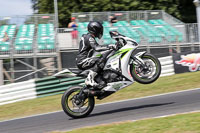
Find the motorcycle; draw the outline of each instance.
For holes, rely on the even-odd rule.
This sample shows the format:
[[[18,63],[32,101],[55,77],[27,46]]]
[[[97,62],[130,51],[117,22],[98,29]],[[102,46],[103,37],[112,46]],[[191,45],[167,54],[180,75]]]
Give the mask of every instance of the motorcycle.
[[[110,31],[110,37],[116,40],[116,50],[111,49],[106,51],[93,53],[93,58],[101,56],[106,52],[107,53],[105,67],[104,65],[103,71],[96,76],[95,79],[99,85],[103,80],[107,84],[101,89],[96,89],[92,86],[84,84],[76,85],[78,86],[73,86],[66,90],[63,95],[61,101],[62,107],[65,113],[69,116],[73,118],[82,118],[87,116],[91,113],[94,108],[95,104],[95,97],[100,100],[101,100],[110,95],[128,86],[132,85],[135,81],[144,84],[149,84],[155,81],[159,78],[161,71],[161,66],[159,60],[153,55],[149,54],[145,51],[139,52],[137,54],[136,49],[138,48],[139,44],[131,38],[125,36],[121,34],[116,31]],[[61,75],[66,75],[70,77],[79,76],[86,78],[88,74],[88,70],[78,72],[74,72],[67,69],[54,75],[54,76],[58,77]]]

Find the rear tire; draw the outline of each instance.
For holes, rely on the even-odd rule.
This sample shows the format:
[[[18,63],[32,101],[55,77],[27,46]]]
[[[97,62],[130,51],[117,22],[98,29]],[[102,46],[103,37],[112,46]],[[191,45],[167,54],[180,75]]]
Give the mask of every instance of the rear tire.
[[[146,66],[147,66],[148,70],[144,69],[143,68],[141,65],[136,64],[132,63],[130,66],[130,71],[132,76],[134,80],[140,83],[145,84],[149,84],[155,81],[159,78],[161,71],[161,65],[159,60],[154,56],[150,54],[144,53],[146,54],[142,55],[141,59],[144,61]],[[154,72],[152,71],[155,71],[153,75],[150,77],[148,77],[148,74],[150,75],[150,74]],[[155,64],[155,66],[152,65]],[[155,68],[156,70],[153,69]],[[149,73],[147,73],[148,71]]]
[[[65,113],[69,116],[73,118],[82,118],[87,116],[91,113],[94,108],[95,102],[94,97],[88,97],[83,101],[79,104],[77,106],[76,102],[76,98],[75,98],[78,93],[79,93],[82,88],[82,86],[74,86],[65,91],[62,97],[61,103],[62,105],[62,107]],[[87,101],[88,105],[85,106],[85,101]],[[73,95],[73,93],[76,93],[77,91],[77,94]]]

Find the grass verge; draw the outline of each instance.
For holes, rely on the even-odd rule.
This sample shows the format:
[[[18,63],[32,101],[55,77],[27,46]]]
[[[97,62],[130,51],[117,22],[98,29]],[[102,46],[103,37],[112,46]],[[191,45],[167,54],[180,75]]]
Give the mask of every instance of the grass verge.
[[[72,131],[66,132],[67,133],[113,133],[200,133],[200,113],[187,113],[189,114],[184,114],[178,115],[162,118],[153,118],[151,119],[141,120],[133,122],[126,122],[114,123],[106,125],[102,125],[93,127],[77,129]],[[54,133],[61,133],[59,132],[51,132]]]
[[[110,102],[114,101],[127,99],[140,97],[147,96],[164,93],[177,91],[195,88],[200,88],[200,84],[199,80],[200,75],[200,71],[198,72],[187,73],[181,74],[177,74],[172,76],[162,77],[160,78],[155,82],[151,84],[145,85],[137,83],[134,84],[117,92],[111,96],[100,101],[98,100],[97,99],[96,103],[101,103]],[[57,96],[52,96],[30,100],[14,103],[0,106],[0,121],[5,120],[32,115],[50,112],[54,111],[61,110],[61,106],[60,102],[61,98],[62,95],[55,95]]]

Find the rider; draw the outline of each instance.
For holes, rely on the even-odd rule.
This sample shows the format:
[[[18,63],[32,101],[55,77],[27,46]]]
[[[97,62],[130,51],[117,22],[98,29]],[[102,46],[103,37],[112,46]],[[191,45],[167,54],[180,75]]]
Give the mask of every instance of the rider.
[[[88,33],[82,35],[81,40],[79,46],[79,52],[78,52],[76,60],[77,60],[77,64],[78,68],[82,70],[86,70],[89,69],[89,73],[85,81],[86,85],[91,85],[89,86],[97,87],[98,85],[94,80],[95,77],[100,70],[104,67],[106,59],[104,58],[107,56],[96,57],[92,57],[93,52],[96,51],[98,52],[108,50],[112,48],[113,49],[115,49],[115,45],[111,45],[105,46],[99,45],[95,39],[96,37],[100,39],[103,35],[103,27],[101,23],[97,21],[91,21],[88,25]]]

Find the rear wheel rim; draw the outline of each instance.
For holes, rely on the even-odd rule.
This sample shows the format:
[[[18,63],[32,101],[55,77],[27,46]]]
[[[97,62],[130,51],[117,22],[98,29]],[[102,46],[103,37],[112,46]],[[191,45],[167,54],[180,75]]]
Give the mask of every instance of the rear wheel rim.
[[[71,92],[67,98],[66,100],[65,98],[65,105],[67,110],[74,115],[78,115],[76,116],[84,114],[88,110],[90,105],[89,103],[89,99],[87,98],[84,100],[80,102],[81,101],[77,99],[76,96],[80,91],[80,89],[76,89],[78,90]]]

